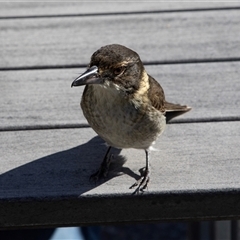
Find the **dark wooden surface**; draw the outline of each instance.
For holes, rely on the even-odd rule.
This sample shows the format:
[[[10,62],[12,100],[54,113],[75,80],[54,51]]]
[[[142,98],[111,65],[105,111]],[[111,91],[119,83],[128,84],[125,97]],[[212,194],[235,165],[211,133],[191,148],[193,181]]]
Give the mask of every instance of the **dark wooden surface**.
[[[23,3],[0,3],[0,79],[1,83],[0,96],[0,150],[0,228],[43,226],[61,226],[119,222],[133,222],[163,220],[205,220],[236,219],[240,218],[240,180],[239,176],[240,164],[239,150],[240,136],[240,83],[240,53],[239,49],[240,29],[240,3],[221,3],[187,2],[169,3],[124,3],[43,3],[39,2]],[[170,123],[155,147],[160,150],[153,152],[151,164],[152,172],[149,188],[143,195],[133,195],[129,188],[139,176],[139,169],[144,166],[144,152],[132,149],[117,151],[109,178],[98,185],[89,182],[88,178],[98,167],[106,149],[102,141],[88,126],[79,107],[79,103],[83,88],[70,89],[71,82],[79,73],[83,72],[93,52],[101,46],[112,43],[120,43],[137,51],[146,65],[147,71],[160,82],[169,101],[187,104],[193,107],[192,111]]]

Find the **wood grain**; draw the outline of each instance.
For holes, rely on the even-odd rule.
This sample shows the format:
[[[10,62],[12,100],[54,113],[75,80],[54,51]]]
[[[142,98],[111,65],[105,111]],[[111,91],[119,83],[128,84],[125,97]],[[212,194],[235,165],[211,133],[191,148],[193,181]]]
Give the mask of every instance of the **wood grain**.
[[[96,170],[100,163],[106,147],[90,128],[77,129],[3,132],[0,140],[1,152],[0,198],[1,206],[6,206],[0,208],[1,218],[0,227],[19,226],[31,226],[74,225],[101,222],[137,221],[153,220],[196,219],[204,216],[206,219],[219,217],[226,218],[240,216],[235,204],[234,211],[229,203],[239,197],[239,174],[240,162],[239,156],[240,126],[239,122],[215,123],[179,124],[168,126],[164,134],[157,142],[155,147],[160,150],[152,152],[151,159],[152,174],[148,191],[142,195],[131,195],[133,191],[129,188],[139,176],[138,170],[144,166],[144,151],[131,149],[116,153],[109,177],[106,181],[96,185],[88,180],[89,175]],[[111,210],[105,214],[100,214],[102,209],[106,209],[105,202],[100,209],[98,204],[100,198],[106,200]],[[35,206],[34,215],[39,217],[33,217],[33,212],[27,211],[22,215],[20,211]],[[121,214],[124,208],[128,211],[131,205],[131,213]],[[67,202],[73,204],[72,207],[66,207]],[[188,211],[183,210],[188,206]],[[224,203],[224,209],[220,206]],[[74,222],[72,216],[76,217]]]
[[[240,35],[239,2],[211,2],[185,1],[156,3],[152,2],[131,2],[125,3],[115,2],[87,3],[67,2],[44,2],[36,0],[29,2],[0,2],[0,110],[0,152],[0,228],[75,226],[105,223],[191,220],[240,219],[239,151],[240,133],[239,97],[240,55],[239,43]],[[148,73],[158,80],[163,87],[168,101],[190,105],[193,108],[191,112],[176,119],[174,124],[170,124],[154,146],[160,151],[153,151],[151,155],[151,180],[148,191],[141,195],[132,195],[133,191],[128,188],[140,177],[139,171],[145,164],[144,151],[129,149],[114,151],[115,155],[108,179],[96,185],[89,182],[89,176],[98,168],[106,149],[102,141],[86,123],[79,106],[80,99],[83,88],[70,89],[71,81],[84,70],[92,53],[100,47],[110,43],[120,43],[137,51],[145,63]]]
[[[30,2],[14,1],[10,0],[9,2],[0,2],[0,17],[15,17],[20,16],[24,17],[29,16],[50,16],[55,15],[78,14],[83,14],[90,13],[95,14],[102,13],[121,12],[125,13],[129,12],[148,11],[154,11],[159,10],[164,11],[175,10],[203,9],[220,8],[239,7],[240,5],[238,2],[220,2],[216,1],[206,2],[200,2],[197,0],[192,0],[191,2],[187,2],[183,0],[179,0],[174,2],[154,2],[138,1],[138,4],[134,1],[128,1],[128,3],[122,2],[113,1],[89,2],[73,2],[75,1],[67,2],[63,1],[53,2],[44,2],[36,0]]]
[[[92,53],[102,46],[112,43],[117,43],[128,46],[138,52],[144,61],[173,61],[192,59],[238,58],[240,55],[240,51],[237,45],[240,38],[240,15],[238,10],[234,10],[229,15],[229,11],[201,12],[172,13],[164,14],[151,14],[119,16],[77,17],[61,18],[21,19],[2,20],[0,25],[1,37],[0,52],[1,57],[0,62],[1,69],[8,68],[32,66],[48,66],[87,64]]]
[[[70,88],[71,82],[85,69],[59,69],[57,70],[8,71],[1,72],[1,77],[6,80],[1,82],[0,109],[1,107],[0,125],[1,129],[25,126],[67,124],[85,124],[87,123],[80,109],[80,99],[84,87],[74,88]],[[187,64],[156,66],[146,66],[148,73],[158,80],[164,89],[167,100],[177,103],[187,104],[193,108],[190,112],[178,118],[187,120],[190,119],[194,120],[215,118],[219,119],[227,117],[239,118],[239,112],[238,110],[240,106],[239,95],[240,88],[239,84],[240,67],[239,63],[213,63],[209,64]]]

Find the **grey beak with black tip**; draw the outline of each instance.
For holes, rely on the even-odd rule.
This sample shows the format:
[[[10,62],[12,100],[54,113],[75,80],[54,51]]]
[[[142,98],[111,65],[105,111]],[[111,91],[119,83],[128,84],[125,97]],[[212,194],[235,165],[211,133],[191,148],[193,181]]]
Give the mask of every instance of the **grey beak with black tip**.
[[[102,79],[99,76],[98,72],[98,68],[97,66],[93,66],[88,69],[82,74],[73,81],[71,87],[73,87],[91,84],[100,84],[102,83]]]

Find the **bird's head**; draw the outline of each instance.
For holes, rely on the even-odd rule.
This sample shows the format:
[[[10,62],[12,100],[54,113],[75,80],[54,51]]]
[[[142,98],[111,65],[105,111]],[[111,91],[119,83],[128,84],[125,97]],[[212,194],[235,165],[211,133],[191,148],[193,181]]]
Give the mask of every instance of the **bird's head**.
[[[138,54],[130,49],[118,44],[113,44],[102,47],[98,50],[92,55],[90,63],[88,69],[82,74],[78,77],[72,82],[72,86],[79,86],[93,84],[99,84],[104,87],[108,88],[109,87],[121,90],[127,93],[133,93],[139,89],[140,81],[144,72],[144,68],[142,63]]]

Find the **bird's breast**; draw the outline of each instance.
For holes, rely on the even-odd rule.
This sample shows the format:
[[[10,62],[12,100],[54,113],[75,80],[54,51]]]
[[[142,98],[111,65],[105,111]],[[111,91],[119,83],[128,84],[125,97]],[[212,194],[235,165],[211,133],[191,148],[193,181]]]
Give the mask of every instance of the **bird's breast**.
[[[127,97],[123,93],[116,89],[111,89],[98,85],[88,85],[85,90],[82,98],[81,105],[83,112],[91,127],[111,146],[118,148],[131,148],[148,149],[164,129],[166,124],[165,117],[162,113],[152,107],[151,105],[140,98],[136,99]]]

